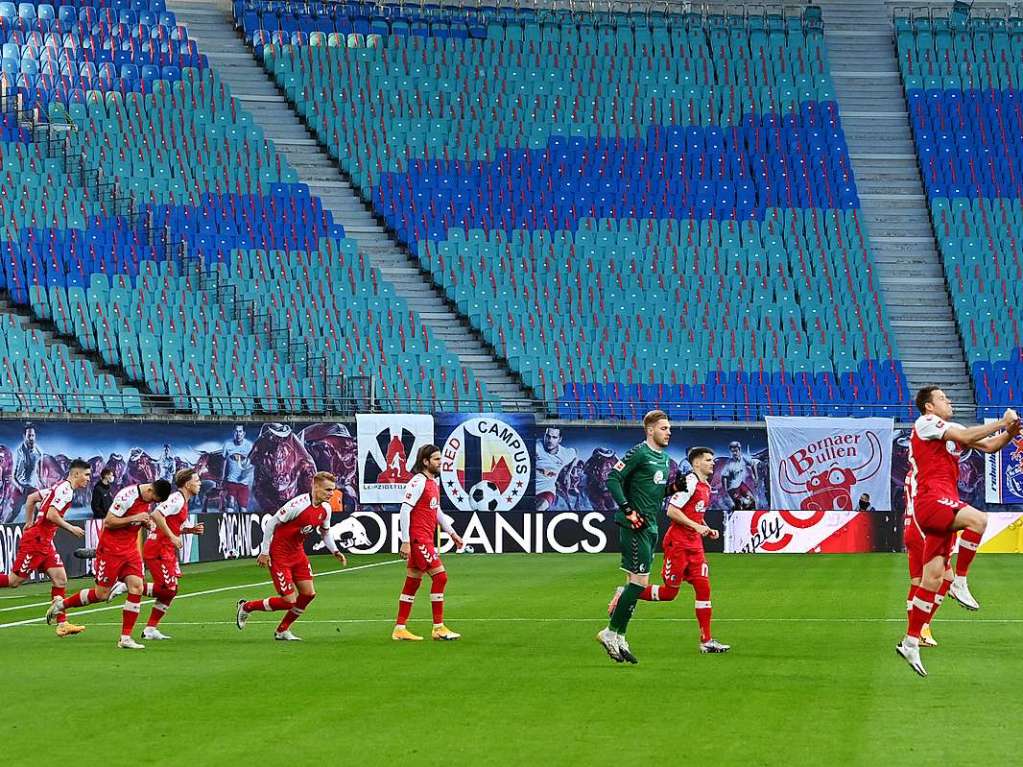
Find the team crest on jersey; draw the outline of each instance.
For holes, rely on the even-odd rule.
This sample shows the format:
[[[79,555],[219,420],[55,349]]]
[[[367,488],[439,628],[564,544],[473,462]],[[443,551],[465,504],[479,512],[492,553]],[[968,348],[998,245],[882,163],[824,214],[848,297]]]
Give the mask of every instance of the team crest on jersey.
[[[661,485],[666,484],[666,479],[664,475],[663,471],[659,470],[653,475],[652,483]]]
[[[625,464],[622,460],[618,460],[614,465],[613,469],[619,471],[623,470],[625,468]]]
[[[527,492],[532,471],[532,463],[527,442],[513,426],[497,417],[482,416],[470,418],[456,426],[446,440],[442,448],[441,483],[447,496],[456,508],[463,511],[506,511],[514,509]]]

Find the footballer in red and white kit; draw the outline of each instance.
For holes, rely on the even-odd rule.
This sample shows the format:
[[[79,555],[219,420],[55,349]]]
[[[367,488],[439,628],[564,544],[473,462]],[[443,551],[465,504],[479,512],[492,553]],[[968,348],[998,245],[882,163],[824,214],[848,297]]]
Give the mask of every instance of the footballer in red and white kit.
[[[152,511],[151,515],[155,528],[149,533],[143,548],[144,563],[153,581],[145,584],[145,595],[154,597],[155,601],[146,626],[143,630],[143,640],[165,640],[171,638],[159,631],[158,625],[178,591],[178,581],[181,575],[178,553],[183,545],[182,534],[203,534],[205,525],[186,526],[189,516],[189,503],[201,490],[201,480],[199,474],[191,469],[183,469],[175,474],[174,481],[177,491]]]
[[[289,628],[316,596],[311,566],[304,547],[306,536],[314,530],[318,532],[325,547],[344,566],[347,558],[339,550],[330,532],[331,498],[337,488],[334,474],[319,471],[313,478],[311,492],[295,497],[279,509],[267,522],[257,564],[268,568],[278,596],[259,600],[238,600],[236,622],[239,629],[244,629],[250,613],[258,611],[287,611],[274,632],[274,639],[282,641],[301,641]]]
[[[408,562],[406,577],[399,599],[398,613],[392,636],[393,640],[418,641],[423,638],[407,630],[407,621],[424,574],[431,575],[430,595],[433,618],[432,638],[436,640],[457,640],[461,636],[446,627],[443,620],[444,594],[448,577],[436,549],[434,539],[438,523],[459,549],[465,544],[452,527],[453,519],[440,510],[440,489],[438,480],[441,461],[441,451],[436,445],[425,445],[418,451],[412,479],[408,482],[400,510],[400,531],[401,541],[400,556]]]
[[[906,606],[907,612],[912,609],[914,594],[921,581],[923,570],[925,535],[914,515],[910,484],[911,474],[907,474],[904,486],[905,507],[903,540],[907,555],[910,583]],[[943,554],[945,569],[944,575],[935,598],[934,606],[929,621],[921,627],[920,645],[927,647],[936,647],[937,643],[933,636],[930,624],[948,591],[953,579],[953,573],[949,565],[951,558],[954,541],[954,535],[948,538]]]
[[[87,462],[77,459],[70,463],[68,478],[48,489],[34,493],[27,499],[25,510],[26,522],[10,575],[0,573],[0,588],[17,588],[35,572],[46,573],[51,582],[51,600],[64,596],[67,583],[67,577],[63,562],[53,542],[54,537],[58,528],[66,530],[78,538],[83,538],[85,533],[82,529],[65,521],[64,516],[72,504],[74,491],[87,487],[91,477],[91,468]],[[62,611],[55,614],[58,636],[70,636],[81,632],[85,628],[66,621],[66,613]]]
[[[924,536],[921,559],[922,565],[920,583],[913,592],[906,635],[896,648],[898,654],[921,676],[928,675],[920,660],[919,648],[923,626],[928,623],[940,599],[943,577],[956,532],[962,531],[954,578],[948,590],[949,594],[967,609],[975,610],[980,607],[969,591],[966,576],[987,527],[987,515],[958,498],[959,458],[965,447],[989,454],[999,451],[1020,433],[1020,421],[1014,409],[1007,409],[1002,418],[989,424],[966,427],[952,421],[953,406],[946,394],[938,386],[926,386],[917,392],[916,405],[921,415],[914,424],[910,440],[909,501],[915,523]]]
[[[708,448],[696,447],[689,450],[687,457],[693,471],[678,482],[680,490],[669,497],[667,515],[672,522],[663,539],[664,563],[662,570],[663,585],[648,585],[639,596],[640,601],[671,601],[675,599],[683,582],[687,582],[693,587],[695,596],[694,609],[700,629],[700,653],[725,653],[731,648],[713,639],[711,632],[712,607],[708,565],[705,558],[703,537],[718,538],[720,533],[704,524],[705,512],[710,507],[711,491],[709,481],[714,471],[714,453]]]
[[[122,614],[122,629],[118,647],[125,649],[143,649],[145,646],[134,641],[131,634],[139,614],[144,587],[142,558],[138,543],[140,529],[152,530],[153,522],[149,513],[154,503],[163,503],[171,493],[171,484],[165,480],[157,480],[152,483],[126,486],[116,494],[104,520],[98,543],[94,565],[96,589],[84,589],[68,598],[55,598],[45,617],[49,624],[59,612],[107,599],[116,582],[122,581],[128,592]]]

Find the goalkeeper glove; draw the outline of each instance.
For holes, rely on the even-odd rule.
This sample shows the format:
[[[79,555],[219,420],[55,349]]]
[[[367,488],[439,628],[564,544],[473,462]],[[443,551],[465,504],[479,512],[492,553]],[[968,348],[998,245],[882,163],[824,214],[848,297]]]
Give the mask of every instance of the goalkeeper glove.
[[[634,530],[639,530],[645,527],[647,523],[644,517],[627,504],[620,509],[627,525]]]

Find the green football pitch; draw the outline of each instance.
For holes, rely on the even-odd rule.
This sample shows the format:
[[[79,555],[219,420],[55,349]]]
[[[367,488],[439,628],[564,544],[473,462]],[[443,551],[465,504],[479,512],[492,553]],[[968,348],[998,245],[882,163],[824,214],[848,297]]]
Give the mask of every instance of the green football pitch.
[[[975,563],[970,584],[983,609],[971,615],[949,599],[933,627],[940,646],[923,654],[930,677],[919,679],[893,651],[904,628],[904,555],[711,556],[715,637],[734,646],[728,655],[699,655],[691,595],[684,590],[675,603],[640,603],[628,635],[639,666],[614,665],[595,641],[609,595],[621,579],[613,555],[448,556],[447,625],[464,635],[460,642],[395,643],[389,637],[404,569],[396,559],[356,556],[342,573],[330,558],[316,557],[318,597],[294,628],[304,643],[272,642],[276,616],[255,613],[243,633],[233,625],[236,600],[271,595],[266,575],[249,560],[187,567],[178,600],[160,628],[174,638],[134,652],[117,649],[119,607],[77,611],[72,618],[89,629],[77,637],[58,639],[45,624],[9,625],[43,614],[48,593],[41,585],[1,593],[0,610],[0,698],[6,710],[0,757],[3,766],[67,761],[78,764],[302,764],[700,764],[950,765],[1015,763],[1021,756],[1023,603],[1018,599],[1023,557],[982,554]],[[429,635],[429,602],[424,584],[409,629]]]

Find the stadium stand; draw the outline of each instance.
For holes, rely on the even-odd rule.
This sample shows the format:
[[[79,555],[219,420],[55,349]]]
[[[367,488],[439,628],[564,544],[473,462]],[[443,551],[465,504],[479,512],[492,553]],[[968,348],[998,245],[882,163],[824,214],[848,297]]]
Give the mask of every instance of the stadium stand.
[[[1015,401],[1023,388],[1021,300],[1012,286],[1023,270],[1020,239],[1023,223],[1023,107],[1019,102],[1022,84],[1023,20],[952,15],[896,16],[895,24],[900,64],[925,188],[963,343],[973,374],[979,417],[1001,415],[997,405]]]
[[[426,329],[305,187],[236,102],[162,0],[85,0],[60,6],[0,3],[4,108],[0,204],[5,224],[0,239],[3,258],[2,289],[88,349],[184,410],[236,414],[322,410],[337,391],[338,375],[375,378],[378,398],[392,407],[482,409],[490,403],[486,390]],[[91,370],[66,380],[88,388],[103,378]],[[52,133],[63,126],[68,140],[54,143]]]
[[[818,23],[779,15],[745,16],[582,13],[303,2],[237,2],[234,17],[255,51],[349,176],[457,306],[533,390],[565,416],[629,417],[655,403],[671,402],[674,418],[745,420],[773,414],[906,414],[907,387],[875,279]]]

